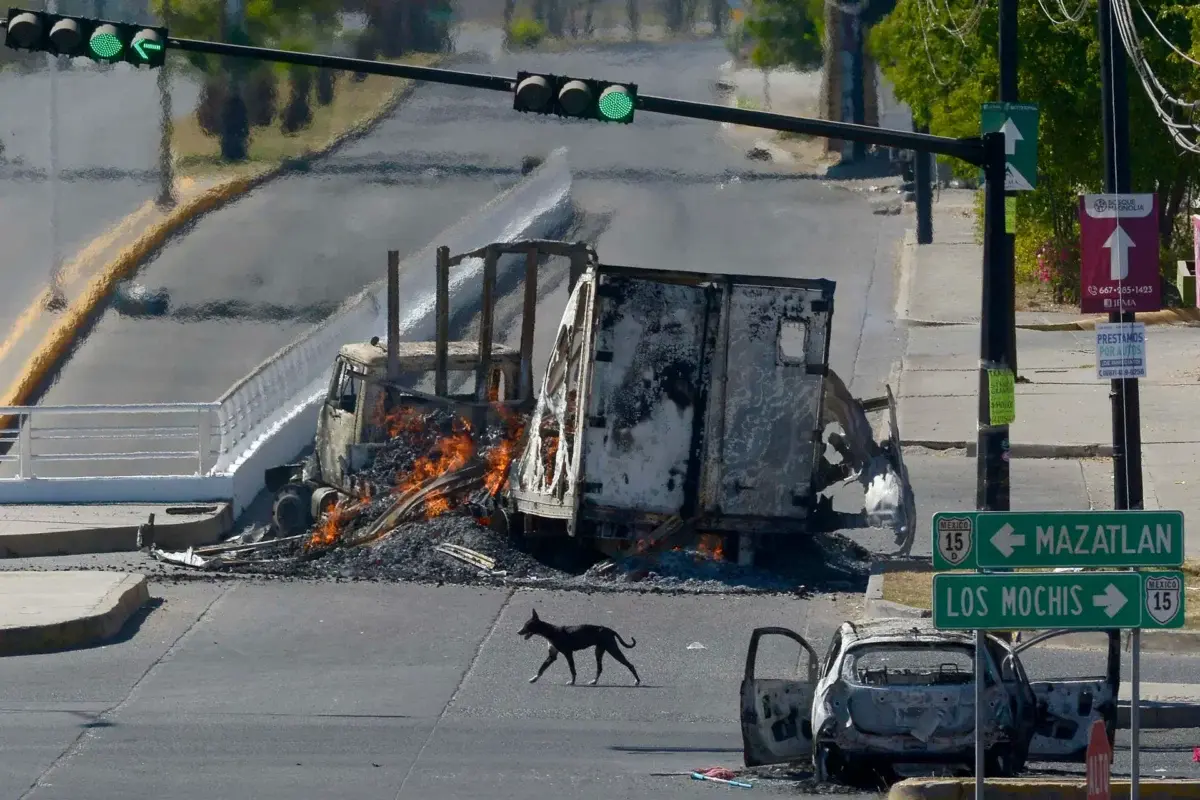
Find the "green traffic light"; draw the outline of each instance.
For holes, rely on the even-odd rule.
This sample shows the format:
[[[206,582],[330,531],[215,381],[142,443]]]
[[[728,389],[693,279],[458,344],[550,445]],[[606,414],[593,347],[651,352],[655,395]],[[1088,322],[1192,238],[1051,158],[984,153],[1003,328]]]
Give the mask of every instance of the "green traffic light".
[[[601,115],[605,120],[619,122],[626,121],[632,117],[634,110],[634,102],[625,88],[618,86],[610,86],[603,91],[599,100],[598,109]]]
[[[102,25],[96,29],[89,40],[89,48],[96,57],[102,59],[113,59],[120,55],[124,46],[120,39],[116,30],[112,25]]]

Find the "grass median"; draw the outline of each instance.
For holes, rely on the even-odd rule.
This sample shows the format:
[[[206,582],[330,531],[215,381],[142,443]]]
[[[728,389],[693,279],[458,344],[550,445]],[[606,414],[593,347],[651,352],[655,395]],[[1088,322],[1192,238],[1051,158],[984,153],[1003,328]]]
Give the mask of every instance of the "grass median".
[[[931,609],[931,596],[934,571],[897,571],[886,573],[883,578],[882,596],[884,600],[922,609]],[[1185,577],[1185,614],[1184,629],[1200,629],[1200,561],[1188,561],[1181,569]],[[1021,569],[1014,572],[1042,572],[1045,570],[1027,570]]]
[[[312,121],[307,127],[289,135],[281,131],[279,113],[269,126],[251,128],[246,161],[232,164],[221,159],[219,139],[202,131],[195,111],[174,122],[172,141],[177,178],[218,178],[234,177],[277,166],[287,160],[318,154],[331,146],[341,137],[378,119],[385,109],[410,87],[411,81],[378,75],[370,75],[360,82],[351,81],[348,73],[340,73],[332,103],[323,106],[312,101]],[[435,54],[416,54],[394,62],[425,66],[436,63],[440,58]],[[282,80],[279,87],[281,113],[288,89]]]

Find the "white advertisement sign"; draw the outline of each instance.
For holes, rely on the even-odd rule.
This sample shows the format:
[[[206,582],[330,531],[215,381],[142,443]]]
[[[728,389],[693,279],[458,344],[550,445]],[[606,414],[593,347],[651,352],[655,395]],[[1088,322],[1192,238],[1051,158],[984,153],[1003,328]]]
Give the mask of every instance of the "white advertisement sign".
[[[1146,378],[1146,340],[1144,323],[1133,322],[1131,323],[1100,323],[1096,325],[1096,341],[1097,377],[1102,380]]]

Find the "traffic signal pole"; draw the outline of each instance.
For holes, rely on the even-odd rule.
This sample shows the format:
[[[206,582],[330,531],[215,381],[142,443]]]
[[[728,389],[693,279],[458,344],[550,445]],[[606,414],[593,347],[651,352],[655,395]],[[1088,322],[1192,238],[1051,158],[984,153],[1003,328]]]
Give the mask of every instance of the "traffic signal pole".
[[[1002,235],[1006,228],[1003,190],[1006,170],[1005,137],[1002,132],[987,133],[982,137],[958,138],[787,115],[665,97],[638,94],[632,101],[638,111],[779,131],[950,156],[984,169],[987,183],[985,209],[977,463],[977,505],[980,510],[1008,510],[1010,501],[1008,424],[993,422],[992,383],[994,372],[1007,371],[1011,377],[1012,339],[1008,333],[1015,325],[1011,294],[1014,277],[1004,254]],[[516,94],[517,81],[501,76],[451,70],[165,36],[165,48],[221,56],[253,59],[385,76]]]

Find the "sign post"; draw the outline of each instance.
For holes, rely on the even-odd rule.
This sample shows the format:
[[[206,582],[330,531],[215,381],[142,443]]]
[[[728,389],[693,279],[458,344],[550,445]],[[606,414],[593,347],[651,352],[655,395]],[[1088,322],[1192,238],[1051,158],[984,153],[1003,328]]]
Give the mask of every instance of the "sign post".
[[[1096,194],[1080,197],[1081,252],[1081,309],[1083,313],[1146,312],[1161,310],[1161,283],[1159,271],[1159,243],[1157,199],[1155,194]]]
[[[1185,578],[1181,571],[1160,569],[1183,565],[1184,517],[1179,511],[1116,510],[1112,511],[991,511],[937,512],[933,519],[933,562],[936,570],[963,570],[934,574],[932,595],[933,623],[940,630],[975,630],[976,799],[983,800],[984,786],[980,727],[986,710],[983,702],[985,631],[1041,630],[1132,630],[1132,667],[1131,736],[1133,796],[1137,794],[1140,725],[1140,630],[1183,627],[1185,616]],[[1109,780],[1112,752],[1103,720],[1092,725],[1087,754],[1088,800],[1110,800]],[[1009,571],[1016,569],[1050,569],[1055,568],[1100,569],[1128,571],[1053,572]]]
[[[1095,720],[1090,727],[1086,757],[1086,772],[1087,800],[1111,800],[1110,778],[1111,774],[1112,749],[1108,741],[1107,733],[1103,721]]]

